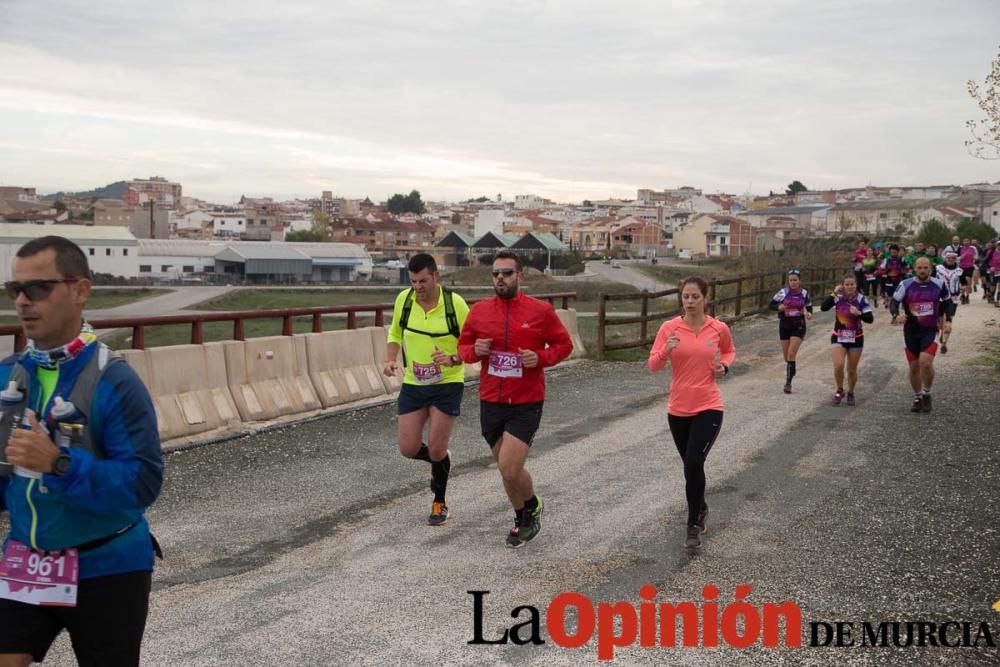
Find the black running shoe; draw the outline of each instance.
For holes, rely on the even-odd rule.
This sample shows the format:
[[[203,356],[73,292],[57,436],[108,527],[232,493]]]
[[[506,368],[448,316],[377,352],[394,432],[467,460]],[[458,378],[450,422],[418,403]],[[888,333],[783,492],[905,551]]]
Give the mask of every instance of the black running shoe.
[[[786,382],[784,386],[783,390],[785,394],[791,394],[792,392],[792,386],[790,382]]]
[[[932,403],[930,394],[923,394],[921,400],[922,408],[922,412],[927,413],[932,412]]]
[[[699,513],[697,517],[697,525],[700,529],[701,533],[705,533],[707,530],[707,523],[708,509],[707,507]]]
[[[697,525],[692,525],[687,527],[687,535],[685,545],[688,548],[696,548],[700,547],[702,543],[701,534],[701,528]]]
[[[942,354],[946,354],[948,350],[947,343],[941,343],[940,349]]]
[[[923,412],[923,402],[921,396],[915,396],[911,408],[911,413],[918,413]]]
[[[540,520],[536,514],[526,512],[522,520],[519,537],[522,543],[530,541],[540,532],[541,528]],[[537,510],[538,514],[541,512]]]

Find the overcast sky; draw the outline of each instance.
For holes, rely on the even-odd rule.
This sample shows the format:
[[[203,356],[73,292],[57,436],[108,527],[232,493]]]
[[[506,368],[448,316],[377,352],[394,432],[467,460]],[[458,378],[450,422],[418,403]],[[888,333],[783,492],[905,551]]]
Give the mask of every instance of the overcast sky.
[[[321,190],[376,200],[417,187],[428,200],[532,193],[563,201],[635,195],[635,189],[693,186],[712,192],[779,191],[795,178],[816,189],[874,185],[960,184],[1000,179],[1000,161],[974,160],[965,149],[966,121],[981,116],[965,90],[968,78],[983,79],[1000,47],[1000,2],[993,0],[641,1],[452,1],[174,0],[0,0],[0,184],[38,187],[39,192],[88,189],[122,179],[160,175],[183,184],[185,194],[226,203],[247,196],[318,196]]]

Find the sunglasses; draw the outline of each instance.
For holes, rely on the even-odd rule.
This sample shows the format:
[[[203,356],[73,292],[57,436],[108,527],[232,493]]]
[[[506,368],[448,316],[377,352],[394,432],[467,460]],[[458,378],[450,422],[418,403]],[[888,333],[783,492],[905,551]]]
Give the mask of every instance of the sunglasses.
[[[801,271],[798,269],[792,269],[788,271],[788,275],[802,276],[801,275]]]
[[[81,278],[62,278],[60,279],[45,279],[22,282],[9,281],[4,283],[5,289],[11,300],[16,300],[22,292],[30,301],[37,301],[46,299],[52,292],[57,284],[78,282]]]
[[[495,278],[500,276],[509,277],[515,273],[515,269],[505,268],[507,269],[496,269],[492,270],[492,276]]]

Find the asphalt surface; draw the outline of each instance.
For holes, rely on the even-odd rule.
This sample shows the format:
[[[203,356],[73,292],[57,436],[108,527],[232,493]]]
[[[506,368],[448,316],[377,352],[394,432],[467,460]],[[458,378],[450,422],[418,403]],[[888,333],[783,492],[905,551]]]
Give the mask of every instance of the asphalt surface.
[[[590,261],[585,263],[586,270],[608,280],[619,282],[632,285],[641,290],[660,291],[672,288],[674,285],[659,281],[643,273],[627,261],[619,261],[617,268],[612,264],[606,264],[600,261]]]
[[[593,664],[598,661],[594,640],[575,650],[555,647],[545,627],[545,610],[555,595],[575,590],[596,601],[639,603],[640,586],[655,585],[657,602],[702,601],[703,586],[718,586],[720,609],[732,602],[736,585],[753,585],[748,601],[757,610],[766,602],[794,601],[801,609],[806,644],[811,621],[853,621],[858,642],[863,621],[988,621],[1000,642],[1000,615],[989,607],[1000,598],[1000,465],[995,428],[1000,400],[995,370],[974,363],[981,339],[1000,333],[1000,312],[978,302],[960,310],[948,355],[938,356],[933,413],[912,415],[900,333],[881,309],[868,333],[855,408],[830,405],[829,314],[817,314],[799,357],[793,395],[781,394],[784,371],[773,318],[755,317],[733,327],[738,352],[731,376],[721,384],[727,407],[722,432],[707,462],[709,530],[699,551],[684,549],[685,508],[682,469],[666,426],[666,375],[651,375],[642,364],[583,362],[551,373],[543,423],[527,463],[546,506],[541,534],[519,551],[502,547],[512,514],[478,428],[476,387],[468,387],[451,446],[455,463],[448,496],[452,517],[444,528],[425,525],[431,502],[426,464],[405,460],[396,452],[394,405],[353,412],[273,432],[169,454],[164,492],[149,516],[167,557],[156,571],[143,659],[145,665],[289,665]],[[986,665],[1000,662],[997,648],[762,648],[629,648],[616,651],[617,664],[887,664]],[[493,639],[515,623],[510,611],[523,604],[540,608],[542,645],[473,645],[473,603],[469,590],[486,590],[483,637]],[[73,664],[64,636],[51,652],[51,664]]]

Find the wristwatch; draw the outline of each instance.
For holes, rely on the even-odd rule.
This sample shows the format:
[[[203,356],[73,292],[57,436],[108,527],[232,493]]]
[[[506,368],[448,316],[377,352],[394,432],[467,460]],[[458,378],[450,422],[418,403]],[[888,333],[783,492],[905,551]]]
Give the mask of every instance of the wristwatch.
[[[726,377],[729,373],[729,366],[725,364],[720,362],[724,369],[724,375],[726,375]]]
[[[71,463],[70,455],[64,452],[60,452],[53,460],[51,466],[51,474],[58,476],[63,476],[69,471]]]
[[[461,358],[456,354],[454,354],[450,356],[450,361],[453,366],[457,366],[461,364],[462,363]]]

